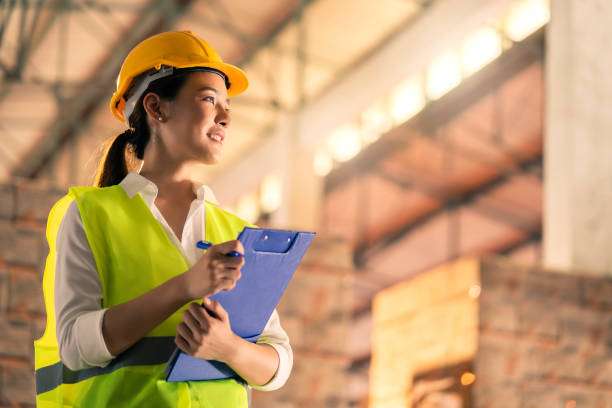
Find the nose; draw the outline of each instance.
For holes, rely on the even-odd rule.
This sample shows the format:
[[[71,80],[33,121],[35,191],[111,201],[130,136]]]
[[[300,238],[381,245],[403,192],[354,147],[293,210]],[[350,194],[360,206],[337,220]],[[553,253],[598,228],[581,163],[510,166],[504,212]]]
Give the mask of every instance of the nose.
[[[231,119],[229,111],[224,107],[219,105],[217,109],[217,114],[215,120],[216,123],[224,127],[225,128],[229,127],[230,123],[231,123]]]

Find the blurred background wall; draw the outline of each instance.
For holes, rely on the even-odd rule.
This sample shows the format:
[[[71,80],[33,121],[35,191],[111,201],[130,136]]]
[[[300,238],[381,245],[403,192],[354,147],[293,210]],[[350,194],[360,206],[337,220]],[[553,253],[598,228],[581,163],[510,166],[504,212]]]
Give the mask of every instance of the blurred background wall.
[[[612,220],[608,213],[612,200],[612,139],[608,136],[612,123],[612,60],[607,50],[612,31],[612,3],[606,0],[262,0],[256,3],[242,0],[2,0],[0,12],[0,407],[32,406],[34,399],[33,340],[43,332],[45,316],[40,284],[47,249],[43,231],[49,209],[70,185],[89,185],[104,141],[125,129],[109,112],[108,103],[123,58],[136,43],[155,33],[171,29],[192,30],[212,43],[225,60],[245,68],[252,83],[248,92],[232,99],[233,123],[220,166],[198,169],[194,177],[209,184],[224,207],[259,225],[317,230],[317,238],[279,305],[281,319],[292,340],[296,360],[292,377],[283,389],[269,393],[253,392],[253,407],[563,407],[612,407]]]

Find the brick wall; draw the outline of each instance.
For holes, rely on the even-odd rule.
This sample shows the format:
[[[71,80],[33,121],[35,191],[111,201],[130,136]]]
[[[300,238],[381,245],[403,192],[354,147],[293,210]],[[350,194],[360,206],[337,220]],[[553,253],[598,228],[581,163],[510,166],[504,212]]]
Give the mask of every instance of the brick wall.
[[[294,355],[294,365],[291,377],[282,389],[272,392],[253,392],[253,408],[325,407],[333,408],[346,406],[346,393],[347,372],[350,362],[347,347],[348,331],[350,323],[350,303],[352,267],[352,260],[347,242],[317,236],[301,264],[279,304],[278,310],[281,317],[281,323],[290,337]]]
[[[371,388],[371,407],[410,406],[414,407],[543,408],[612,408],[612,279],[554,272],[514,264],[503,258],[472,259],[464,259],[428,272],[379,293],[373,303],[374,336],[370,376]],[[466,371],[473,371],[475,382],[462,385],[459,377]],[[429,375],[428,381],[414,379],[423,377],[423,372]],[[452,367],[462,367],[461,371],[452,372]],[[461,397],[462,393],[470,394],[469,398]],[[437,372],[438,378],[431,378]]]
[[[474,360],[477,378],[474,394],[477,407],[524,408],[555,407],[568,408],[612,408],[612,277],[602,278],[552,272],[516,266],[502,259],[491,259],[481,263],[482,294],[480,298],[480,321],[478,350]]]
[[[48,251],[44,234],[48,212],[52,206],[61,196],[61,192],[44,184],[21,181],[0,185],[0,407],[25,407],[34,406],[35,397],[33,340],[42,334],[46,322],[41,284],[44,261]]]

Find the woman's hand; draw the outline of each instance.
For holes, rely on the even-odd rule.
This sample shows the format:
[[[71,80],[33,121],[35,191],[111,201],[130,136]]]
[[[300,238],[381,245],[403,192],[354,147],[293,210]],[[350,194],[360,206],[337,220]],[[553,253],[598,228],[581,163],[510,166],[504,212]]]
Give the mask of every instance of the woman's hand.
[[[185,290],[190,299],[197,299],[206,297],[214,294],[222,290],[231,290],[241,276],[240,270],[244,263],[244,257],[239,257],[227,256],[230,252],[234,251],[244,254],[244,247],[240,241],[234,240],[211,246],[196,264],[190,269],[184,273],[185,283]]]
[[[191,303],[188,309],[182,312],[183,322],[177,326],[178,333],[175,338],[175,342],[179,348],[188,354],[200,358],[210,360],[215,360],[227,363],[232,360],[233,354],[237,351],[239,339],[231,330],[228,314],[225,310],[218,302],[205,298],[204,303],[205,308],[195,303]]]
[[[182,314],[184,321],[177,326],[178,333],[175,338],[175,342],[179,348],[188,354],[199,358],[224,362],[250,384],[261,385],[267,384],[277,371],[280,361],[277,351],[271,346],[267,344],[257,344],[251,343],[234,334],[231,330],[228,314],[218,302],[205,298],[204,303],[205,308],[193,302]],[[207,312],[207,308],[211,313]]]

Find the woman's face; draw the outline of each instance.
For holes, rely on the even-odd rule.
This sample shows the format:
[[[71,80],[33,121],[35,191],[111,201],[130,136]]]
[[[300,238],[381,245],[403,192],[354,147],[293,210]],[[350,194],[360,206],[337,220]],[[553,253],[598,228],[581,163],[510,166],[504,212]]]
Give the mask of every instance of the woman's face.
[[[160,103],[164,119],[159,122],[159,136],[172,160],[181,161],[186,160],[209,164],[215,164],[220,161],[222,150],[230,123],[229,102],[224,80],[217,74],[209,72],[191,72],[184,83],[175,100]]]

